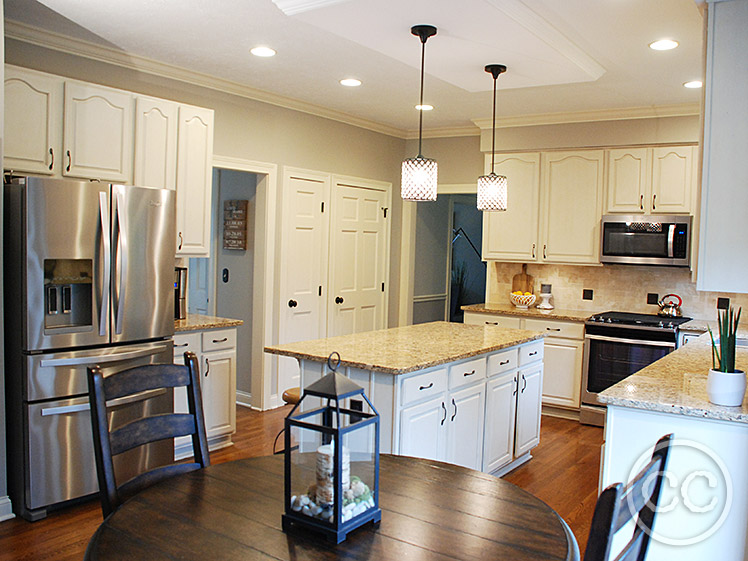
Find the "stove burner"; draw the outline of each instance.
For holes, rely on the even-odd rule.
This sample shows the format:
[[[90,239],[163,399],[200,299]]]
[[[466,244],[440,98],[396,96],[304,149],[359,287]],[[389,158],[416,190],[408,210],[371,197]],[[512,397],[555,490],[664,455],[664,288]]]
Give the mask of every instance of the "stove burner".
[[[664,317],[652,314],[647,314],[610,311],[594,315],[587,320],[586,324],[615,324],[623,326],[638,326],[671,330],[675,330],[678,326],[691,320],[691,318],[685,317]]]

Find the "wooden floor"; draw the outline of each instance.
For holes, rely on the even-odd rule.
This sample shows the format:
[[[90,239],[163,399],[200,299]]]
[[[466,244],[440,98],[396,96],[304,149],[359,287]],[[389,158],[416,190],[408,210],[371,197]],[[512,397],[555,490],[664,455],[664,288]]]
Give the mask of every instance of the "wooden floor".
[[[534,459],[504,477],[540,498],[553,508],[567,521],[577,537],[583,553],[596,498],[602,429],[581,425],[574,421],[543,417],[541,443],[533,452]],[[0,523],[0,561],[42,560],[47,561],[82,560],[88,540],[102,520],[99,502],[93,501],[54,513],[43,520],[33,523],[18,519]],[[234,436],[234,446],[211,453],[212,464],[247,457],[271,454],[274,438],[282,426],[288,407],[262,413],[239,407],[237,413],[237,432]]]

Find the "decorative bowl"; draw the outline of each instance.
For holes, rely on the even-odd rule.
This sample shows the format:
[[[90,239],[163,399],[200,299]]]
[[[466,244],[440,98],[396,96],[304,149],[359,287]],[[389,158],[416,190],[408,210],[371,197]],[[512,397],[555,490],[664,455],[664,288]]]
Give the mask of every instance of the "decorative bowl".
[[[526,309],[533,305],[536,301],[536,297],[534,294],[526,295],[519,295],[510,293],[509,297],[512,304],[521,309]]]

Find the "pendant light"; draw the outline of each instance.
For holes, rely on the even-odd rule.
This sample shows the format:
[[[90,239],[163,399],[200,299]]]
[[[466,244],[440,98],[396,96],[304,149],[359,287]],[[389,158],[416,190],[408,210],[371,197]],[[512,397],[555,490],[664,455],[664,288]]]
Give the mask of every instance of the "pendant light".
[[[491,172],[490,174],[479,177],[477,185],[477,209],[484,211],[505,211],[507,208],[507,177],[495,174],[494,170],[496,118],[496,85],[498,76],[502,73],[506,71],[506,66],[498,64],[492,64],[485,67],[485,71],[491,73],[494,81],[493,90],[493,111],[492,134],[491,159]]]
[[[412,201],[434,201],[437,197],[437,162],[433,159],[423,157],[421,153],[422,143],[423,99],[425,46],[427,39],[437,33],[436,27],[429,25],[416,25],[411,28],[411,33],[419,37],[422,44],[419,116],[419,139],[418,154],[416,158],[410,158],[403,161],[402,166],[401,193],[402,199]]]

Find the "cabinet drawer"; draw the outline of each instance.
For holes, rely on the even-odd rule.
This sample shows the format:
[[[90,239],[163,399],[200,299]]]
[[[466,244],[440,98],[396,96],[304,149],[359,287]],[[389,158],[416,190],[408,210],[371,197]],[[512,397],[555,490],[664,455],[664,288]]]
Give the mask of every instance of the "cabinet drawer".
[[[520,366],[541,360],[543,357],[544,345],[542,340],[521,346],[519,352],[519,364]]]
[[[584,339],[584,324],[582,323],[547,320],[531,319],[527,318],[525,322],[525,329],[533,331],[539,331],[548,333],[551,337],[559,337],[579,339]]]
[[[484,380],[486,375],[486,357],[484,355],[479,358],[474,359],[449,366],[449,388],[453,389],[479,381]]]
[[[488,367],[487,376],[490,377],[517,368],[518,364],[518,352],[516,348],[492,354],[488,358]]]
[[[406,379],[402,383],[402,405],[406,405],[410,403],[418,401],[422,399],[435,396],[446,391],[447,385],[447,367],[440,368],[419,374]]]
[[[202,348],[203,352],[218,350],[230,349],[236,347],[236,329],[227,329],[225,330],[219,330],[203,332],[202,335]]]
[[[476,325],[495,325],[506,328],[520,329],[520,324],[521,318],[512,316],[505,316],[490,314],[479,312],[466,312],[464,315],[464,323]]]
[[[173,339],[174,343],[173,349],[174,353],[174,364],[184,364],[183,354],[189,350],[199,356],[201,348],[201,333],[184,333],[182,334],[175,334]]]

